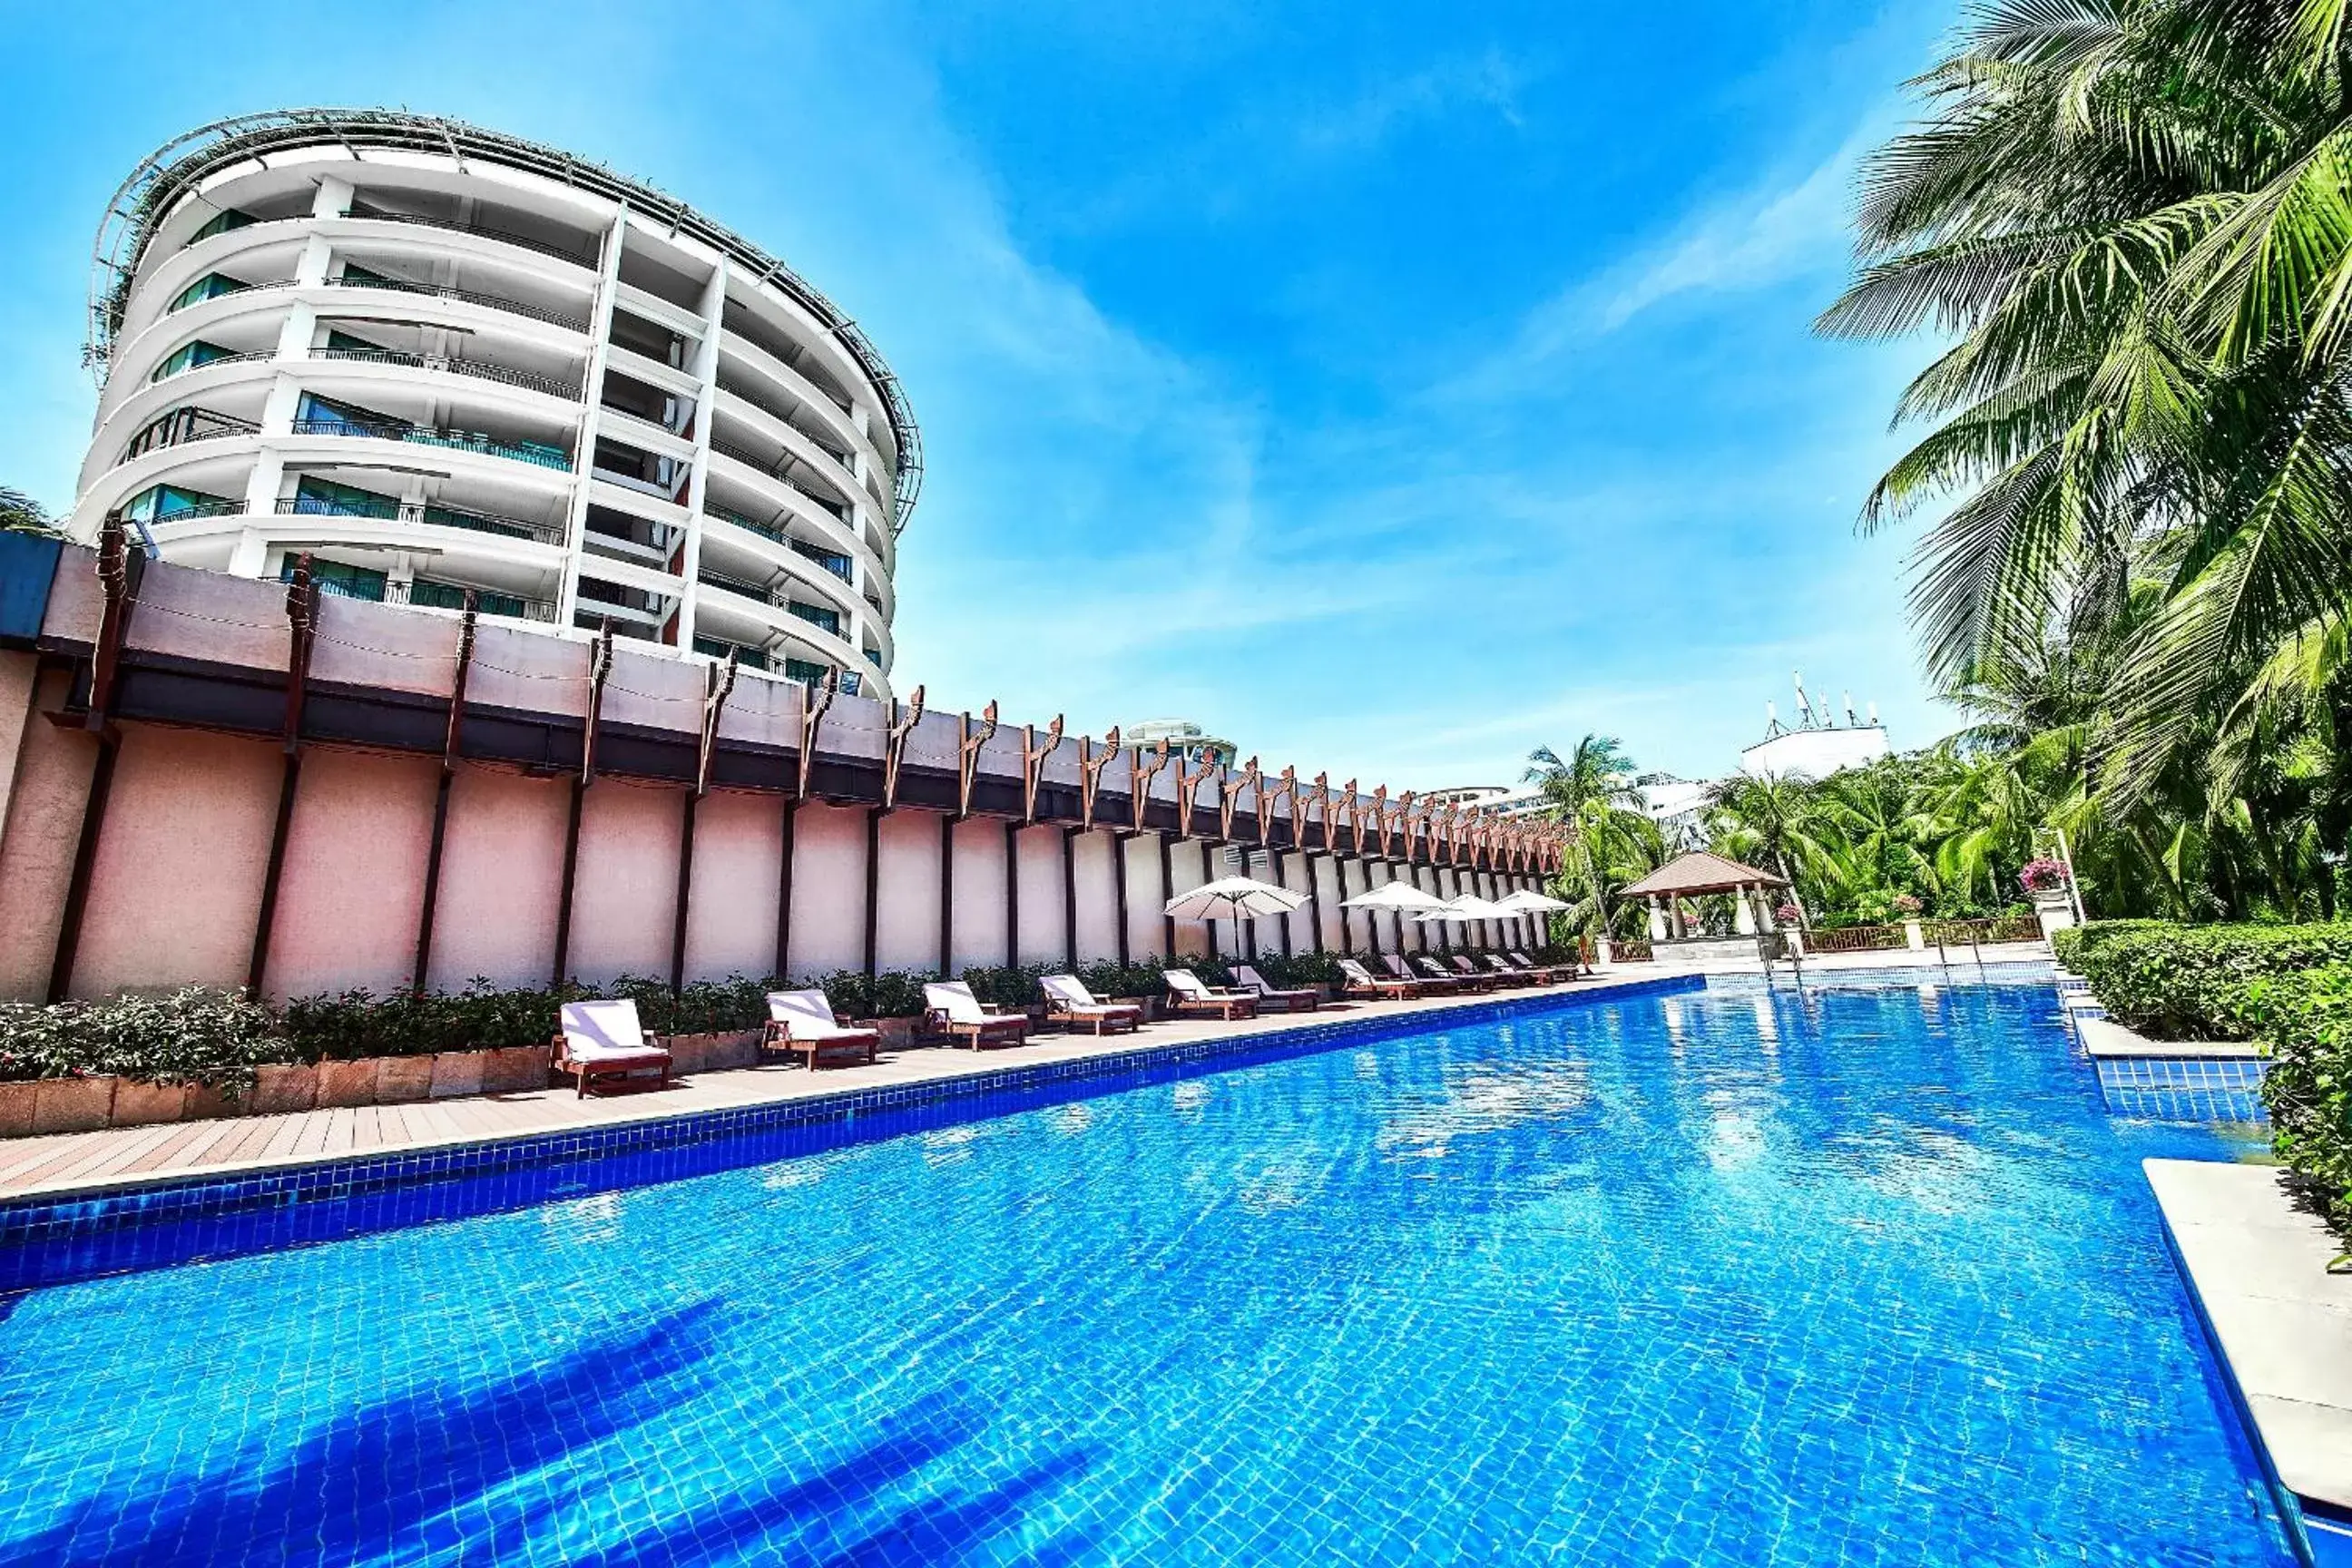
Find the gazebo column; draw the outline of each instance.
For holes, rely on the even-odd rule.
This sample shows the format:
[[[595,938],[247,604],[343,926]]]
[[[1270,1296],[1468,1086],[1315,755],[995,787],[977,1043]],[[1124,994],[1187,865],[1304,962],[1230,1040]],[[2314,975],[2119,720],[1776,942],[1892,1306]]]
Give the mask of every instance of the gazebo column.
[[[1754,892],[1748,884],[1741,884],[1735,890],[1735,931],[1739,935],[1753,935],[1757,932],[1756,913],[1752,900]]]
[[[1653,942],[1667,940],[1669,927],[1658,896],[1654,894],[1647,897],[1649,931]]]

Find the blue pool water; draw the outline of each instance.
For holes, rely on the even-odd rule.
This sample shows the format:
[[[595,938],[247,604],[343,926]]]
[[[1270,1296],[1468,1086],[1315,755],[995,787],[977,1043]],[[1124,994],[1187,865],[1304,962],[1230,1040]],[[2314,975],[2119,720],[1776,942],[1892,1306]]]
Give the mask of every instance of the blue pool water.
[[[1695,993],[1586,1005],[1219,1071],[1188,1067],[1139,1087],[750,1166],[572,1201],[0,1297],[0,1563],[885,1563],[2274,1564],[2293,1559],[2200,1342],[2137,1162],[2148,1155],[2231,1157],[2243,1134],[2116,1118],[2061,1031],[2046,984]]]

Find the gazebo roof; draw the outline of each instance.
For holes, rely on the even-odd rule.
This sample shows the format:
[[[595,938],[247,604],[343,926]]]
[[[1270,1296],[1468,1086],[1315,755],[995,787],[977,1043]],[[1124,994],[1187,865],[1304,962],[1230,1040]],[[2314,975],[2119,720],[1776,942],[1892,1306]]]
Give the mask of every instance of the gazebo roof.
[[[1734,890],[1743,886],[1786,886],[1786,879],[1773,873],[1740,864],[1706,851],[1693,851],[1683,855],[1622,890],[1624,897],[1696,895]]]

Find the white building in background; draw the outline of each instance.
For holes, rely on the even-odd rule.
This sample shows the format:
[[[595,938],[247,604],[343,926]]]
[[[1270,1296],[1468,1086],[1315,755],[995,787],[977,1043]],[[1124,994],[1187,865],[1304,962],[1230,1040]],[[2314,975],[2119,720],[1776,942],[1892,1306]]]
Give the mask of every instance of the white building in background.
[[[1213,763],[1231,767],[1238,759],[1239,753],[1236,743],[1211,735],[1197,722],[1178,719],[1144,720],[1123,729],[1120,739],[1126,743],[1154,749],[1162,739],[1169,742],[1171,754],[1195,763]]]
[[[103,389],[69,526],[84,541],[113,512],[137,524],[162,559],[256,578],[280,577],[304,552],[328,592],[448,610],[474,593],[482,613],[644,638],[805,679],[840,669],[845,687],[887,698],[896,545],[920,484],[919,435],[895,377],[845,315],[778,259],[660,192],[553,149],[448,121],[383,110],[286,110],[225,121],[181,138],[140,165],[109,208],[95,254],[90,355]]]
[[[1765,739],[1741,752],[1740,771],[1758,778],[1798,776],[1819,780],[1849,767],[1864,766],[1891,754],[1891,748],[1874,703],[1869,704],[1867,722],[1857,718],[1850,692],[1843,697],[1843,725],[1825,700],[1810,697],[1799,674],[1793,677],[1801,721],[1794,727],[1781,725],[1775,702],[1767,702],[1768,725]]]

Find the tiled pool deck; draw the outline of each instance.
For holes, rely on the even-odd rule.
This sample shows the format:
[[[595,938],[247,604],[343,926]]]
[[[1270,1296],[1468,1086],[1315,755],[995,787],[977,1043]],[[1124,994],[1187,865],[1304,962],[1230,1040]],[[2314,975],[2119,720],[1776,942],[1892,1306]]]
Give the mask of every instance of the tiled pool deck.
[[[2273,1167],[2162,1159],[2144,1163],[2179,1261],[2277,1477],[2299,1497],[2317,1563],[2352,1564],[2352,1276],[2326,1273],[2326,1263],[2340,1247],[2321,1221],[2294,1205]]]
[[[1664,984],[1701,984],[1700,978],[1622,970],[1571,984],[1403,1002],[1332,1004],[1314,1012],[1231,1023],[1202,1019],[1163,1020],[1129,1036],[1047,1035],[1022,1046],[979,1052],[934,1046],[887,1052],[875,1064],[817,1071],[782,1064],[681,1076],[667,1089],[583,1099],[569,1086],[524,1092],[372,1107],[342,1108],[19,1139],[0,1143],[0,1202],[123,1191],[184,1180],[293,1170],[369,1155],[394,1154],[698,1117],[808,1100],[1026,1075],[1025,1071],[1212,1043],[1236,1047],[1271,1044],[1340,1024],[1365,1025],[1614,993]]]

